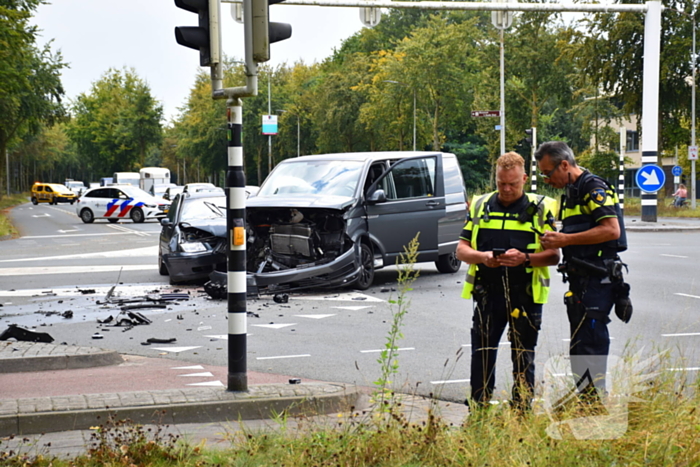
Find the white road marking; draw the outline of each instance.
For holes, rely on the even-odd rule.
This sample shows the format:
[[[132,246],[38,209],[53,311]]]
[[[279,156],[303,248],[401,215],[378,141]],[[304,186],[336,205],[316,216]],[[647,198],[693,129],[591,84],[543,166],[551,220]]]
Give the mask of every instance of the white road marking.
[[[42,275],[51,274],[86,274],[103,272],[134,271],[155,270],[159,269],[157,265],[116,265],[114,266],[72,266],[50,267],[40,267],[12,268],[0,269],[0,276]]]
[[[148,236],[151,234],[148,232],[146,232],[134,230],[121,225],[113,224],[108,224],[107,227],[124,232],[131,233],[140,236]]]
[[[504,342],[499,342],[499,346],[507,345],[511,344],[510,343],[506,341]],[[469,344],[462,344],[461,347],[470,347],[473,345]]]
[[[378,353],[383,351],[387,349],[378,349],[376,350],[362,350],[359,352],[364,353]],[[395,350],[397,351],[402,351],[415,350],[415,348],[411,347],[409,348],[399,348]]]
[[[434,385],[448,384],[459,383],[465,383],[470,382],[470,379],[459,379],[455,380],[449,380],[433,381],[429,382]]]
[[[74,230],[58,230],[59,233],[68,233],[80,231],[76,229],[72,229]]]
[[[344,310],[357,311],[368,308],[373,308],[373,306],[335,306],[330,308],[340,309]]]
[[[191,383],[187,384],[187,386],[191,386],[212,387],[224,387],[224,384],[220,381],[216,380],[216,381],[205,382],[197,383]]]
[[[296,358],[309,357],[312,355],[308,354],[301,354],[297,355],[291,355],[279,356],[261,357],[257,357],[256,360],[264,360],[279,359]]]
[[[679,258],[688,258],[688,256],[677,255],[665,254],[661,254],[659,255],[664,257]]]
[[[672,371],[676,372],[681,371],[699,371],[700,369],[700,367],[689,367],[685,368],[670,368],[666,370],[668,371]]]
[[[50,214],[46,213],[41,213],[43,214],[32,215],[32,217],[36,218],[47,217],[51,217]]]
[[[199,326],[197,329],[197,331],[209,330],[212,329],[212,326]]]
[[[288,324],[269,324],[251,325],[253,326],[266,328],[275,329],[280,329],[285,327],[292,326],[296,325],[296,323],[290,323]]]
[[[86,285],[81,287],[55,287],[39,289],[25,289],[10,291],[4,291],[0,290],[0,297],[28,297],[35,296],[39,297],[43,295],[52,294],[49,296],[72,297],[85,295],[80,290],[90,289],[95,290],[95,293],[89,295],[105,295],[114,285]],[[127,295],[145,295],[156,289],[164,290],[164,284],[152,283],[153,284],[124,285],[120,285],[115,288],[115,296]]]
[[[10,262],[47,261],[52,260],[75,259],[100,258],[113,258],[136,257],[146,257],[151,256],[156,259],[158,252],[158,245],[146,247],[124,250],[79,254],[43,257],[37,258],[28,258],[4,260],[0,260],[0,263]],[[56,238],[54,235],[52,238]]]
[[[349,293],[328,294],[308,295],[290,296],[290,299],[316,300],[335,301],[352,301],[375,302],[384,302],[384,300],[368,295],[355,292],[347,292]]]
[[[299,317],[315,319],[322,319],[334,316],[337,316],[334,314],[318,314],[316,315],[294,315],[295,317]]]
[[[224,335],[206,335],[203,337],[207,337],[217,339],[228,340],[228,334]],[[249,333],[248,335],[250,335]]]
[[[178,353],[196,349],[201,348],[201,346],[184,346],[182,347],[152,347],[153,350],[168,351],[166,352]]]
[[[70,235],[71,238],[76,237],[83,237],[102,236],[125,235],[129,234],[126,232],[120,232],[118,233],[102,233],[80,234]],[[33,239],[41,239],[48,238],[53,239],[57,238],[56,235],[47,235],[43,236],[24,236],[19,238],[18,240]]]
[[[681,293],[675,293],[674,295],[682,296],[684,297],[700,299],[700,296],[687,294]]]
[[[201,373],[182,374],[176,376],[183,377],[213,377],[214,375],[210,372],[199,372]]]
[[[200,365],[193,365],[191,366],[174,367],[170,369],[177,370],[189,370],[204,369],[204,367]]]
[[[700,332],[696,332],[698,333],[685,333],[665,334],[661,334],[662,337],[679,337],[696,336],[700,336]]]

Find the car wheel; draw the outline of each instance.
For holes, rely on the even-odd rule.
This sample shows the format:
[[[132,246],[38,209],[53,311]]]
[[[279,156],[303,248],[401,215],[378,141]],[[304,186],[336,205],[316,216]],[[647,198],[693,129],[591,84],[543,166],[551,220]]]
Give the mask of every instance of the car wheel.
[[[143,223],[145,219],[144,213],[143,212],[141,208],[136,208],[132,210],[131,214],[131,218],[134,223]]]
[[[75,201],[73,200],[71,200],[70,203],[70,205],[73,205]]]
[[[453,273],[457,272],[460,268],[462,262],[456,258],[456,251],[451,253],[447,254],[439,256],[439,257],[435,264],[439,272],[444,273]]]
[[[372,249],[367,244],[363,243],[360,246],[360,256],[361,270],[358,278],[354,285],[357,290],[366,290],[372,285],[375,273],[374,268],[374,259]]]
[[[108,218],[108,222],[112,223],[116,223],[120,220],[117,218]]]
[[[53,199],[49,199],[49,204],[52,205],[57,204],[55,200],[56,199],[51,198]]]
[[[163,276],[165,276],[169,275],[168,269],[167,268],[162,258],[162,255],[159,250],[158,262],[159,270],[159,274]]]
[[[32,204],[34,205],[38,205],[38,201],[36,197],[32,197],[31,200]]]
[[[85,223],[87,224],[95,222],[94,221],[94,215],[93,213],[90,209],[86,208],[81,211],[80,216],[81,220]]]

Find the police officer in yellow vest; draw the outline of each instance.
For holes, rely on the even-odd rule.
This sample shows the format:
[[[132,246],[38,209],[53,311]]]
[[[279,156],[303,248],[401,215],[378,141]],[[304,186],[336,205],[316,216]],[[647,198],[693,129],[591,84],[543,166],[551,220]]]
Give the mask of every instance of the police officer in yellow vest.
[[[626,235],[615,189],[603,179],[578,166],[572,151],[566,143],[559,141],[543,143],[536,152],[535,157],[545,182],[556,188],[565,188],[565,194],[562,199],[560,215],[563,229],[559,232],[548,232],[539,239],[545,248],[562,248],[564,261],[559,268],[568,282],[570,289],[565,298],[571,333],[570,348],[571,366],[579,392],[596,397],[604,394],[607,359],[610,343],[608,328],[610,312],[614,304],[616,314],[625,322],[629,321],[632,310],[629,298],[629,285],[622,280],[622,265],[617,252],[626,250]]]
[[[538,239],[542,234],[553,229],[557,202],[551,198],[523,192],[527,179],[523,159],[518,153],[510,152],[498,157],[496,173],[497,191],[476,197],[472,200],[468,218],[457,248],[457,258],[470,264],[462,297],[468,299],[474,297],[473,325],[471,331],[471,398],[476,404],[485,405],[489,403],[495,386],[495,365],[499,343],[505,327],[509,326],[508,337],[510,341],[514,383],[512,391],[513,405],[528,409],[534,388],[534,353],[542,318],[542,305],[547,302],[549,290],[549,266],[559,263],[559,252],[555,249],[543,249]]]

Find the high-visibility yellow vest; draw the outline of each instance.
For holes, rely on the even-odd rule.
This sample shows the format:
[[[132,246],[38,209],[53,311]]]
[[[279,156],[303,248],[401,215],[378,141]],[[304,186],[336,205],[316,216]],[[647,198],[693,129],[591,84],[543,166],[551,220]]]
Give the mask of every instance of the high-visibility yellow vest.
[[[497,195],[497,192],[493,192],[473,198],[470,209],[470,216],[468,223],[472,223],[471,237],[470,241],[472,248],[476,249],[478,236],[480,228],[492,228],[498,230],[516,231],[532,235],[531,242],[527,244],[527,252],[534,253],[544,251],[539,241],[539,235],[533,231],[533,227],[540,232],[554,229],[547,223],[548,217],[553,219],[557,209],[557,202],[551,198],[526,192],[527,199],[537,205],[537,210],[527,222],[521,222],[515,219],[505,219],[504,213],[490,212],[488,220],[484,219],[485,208],[490,198]],[[550,288],[550,275],[548,266],[536,267],[526,268],[526,272],[532,274],[532,295],[534,303],[543,304],[547,302]],[[462,293],[462,298],[471,299],[479,266],[472,263],[468,269],[464,287]]]

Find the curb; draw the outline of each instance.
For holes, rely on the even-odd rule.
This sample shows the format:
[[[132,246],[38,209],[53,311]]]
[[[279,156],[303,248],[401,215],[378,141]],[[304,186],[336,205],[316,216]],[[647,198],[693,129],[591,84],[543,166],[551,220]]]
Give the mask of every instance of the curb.
[[[0,400],[0,436],[21,435],[88,429],[104,424],[110,417],[120,420],[127,418],[138,424],[162,424],[205,423],[229,421],[269,419],[283,413],[294,415],[302,414],[313,415],[332,413],[356,409],[366,404],[366,398],[360,388],[332,383],[305,383],[291,388],[287,385],[274,384],[252,386],[248,392],[231,392],[218,388],[194,388],[160,391],[83,395],[42,398]]]
[[[101,349],[94,347],[85,347],[36,343],[30,342],[15,342],[5,341],[0,344],[0,373],[8,373],[46,371],[88,368],[102,366],[118,365],[124,362],[122,356],[116,351]]]

